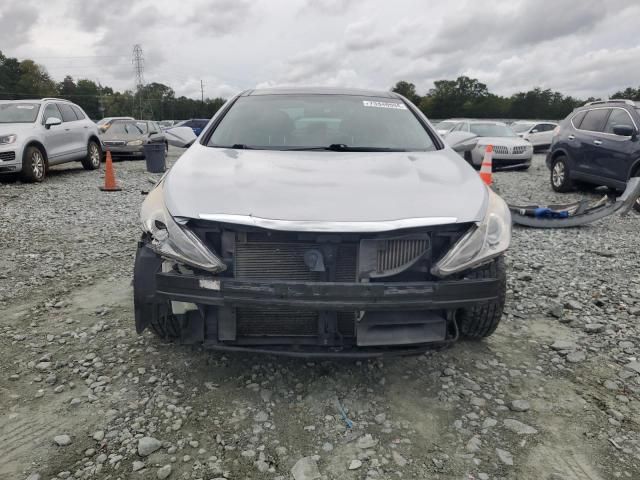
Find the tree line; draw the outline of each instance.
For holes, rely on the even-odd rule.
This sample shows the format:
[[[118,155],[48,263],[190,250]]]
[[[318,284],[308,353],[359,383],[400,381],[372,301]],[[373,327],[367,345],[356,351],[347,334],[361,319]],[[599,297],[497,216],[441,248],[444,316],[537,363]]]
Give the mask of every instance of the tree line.
[[[204,102],[183,96],[176,97],[173,89],[161,83],[150,83],[135,91],[127,90],[121,92],[87,79],[74,80],[70,75],[66,76],[62,82],[55,82],[44,68],[33,61],[28,59],[20,61],[16,58],[7,57],[0,52],[0,100],[52,97],[67,99],[81,106],[90,118],[95,119],[114,116],[131,116],[142,119],[165,119],[180,120],[192,118],[210,118],[226,101],[221,98],[205,98]]]
[[[44,68],[30,59],[21,60],[3,55],[0,50],[0,100],[35,98],[53,96],[67,99],[81,106],[92,120],[112,116],[130,116],[147,119],[168,119],[179,120],[191,118],[209,118],[225,103],[223,98],[207,98],[203,101],[182,96],[176,97],[173,89],[161,83],[150,83],[136,90],[117,91],[88,79],[75,80],[67,75],[62,82],[55,82]],[[580,99],[547,89],[535,88],[525,92],[519,92],[507,97],[491,93],[486,84],[466,76],[461,76],[454,80],[439,80],[434,82],[434,86],[423,95],[418,94],[415,84],[407,81],[398,81],[391,90],[403,95],[419,107],[429,118],[438,119],[461,117],[518,119],[524,118],[539,119],[562,119],[575,108],[596,98]],[[640,88],[630,87],[613,94],[610,98],[626,98],[640,101]]]
[[[398,81],[391,90],[401,94],[418,106],[428,118],[441,119],[456,117],[522,119],[545,119],[554,120],[563,119],[575,108],[589,101],[600,100],[595,98],[580,99],[547,89],[535,88],[529,91],[516,93],[508,97],[496,95],[490,92],[485,84],[476,79],[461,76],[454,80],[439,80],[434,82],[434,87],[422,96],[417,93],[415,84],[405,81]],[[640,101],[640,87],[636,89],[630,87],[613,94],[610,98],[623,98]]]

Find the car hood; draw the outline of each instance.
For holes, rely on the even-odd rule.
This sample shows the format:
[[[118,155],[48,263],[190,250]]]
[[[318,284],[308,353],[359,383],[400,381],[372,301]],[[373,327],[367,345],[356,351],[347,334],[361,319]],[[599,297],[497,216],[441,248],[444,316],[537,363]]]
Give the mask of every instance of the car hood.
[[[173,216],[193,218],[208,218],[221,215],[245,216],[276,220],[306,222],[380,222],[407,219],[427,219],[450,218],[445,223],[479,221],[484,217],[488,195],[487,190],[476,172],[457,154],[449,148],[430,152],[362,152],[237,150],[206,147],[196,143],[179,159],[166,176],[163,185],[166,206]]]
[[[480,137],[478,140],[478,145],[502,145],[510,147],[516,146],[531,145],[520,137]]]
[[[20,141],[20,134],[30,134],[35,129],[36,125],[35,123],[0,123],[0,135],[5,136],[3,135],[13,134],[18,135],[18,141]]]

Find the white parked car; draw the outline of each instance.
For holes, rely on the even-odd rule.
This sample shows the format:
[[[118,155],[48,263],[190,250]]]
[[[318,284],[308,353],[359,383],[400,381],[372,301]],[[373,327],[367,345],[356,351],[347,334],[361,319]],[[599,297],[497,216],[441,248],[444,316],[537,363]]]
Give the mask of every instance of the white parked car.
[[[448,119],[440,122],[434,125],[434,126],[439,135],[444,135],[450,132],[461,120],[457,119]]]
[[[516,121],[510,125],[510,126],[518,136],[528,141],[533,145],[534,149],[539,149],[548,148],[551,143],[554,129],[559,125],[553,122]]]
[[[480,167],[488,144],[493,146],[493,167],[527,170],[530,166],[533,153],[533,148],[532,144],[521,138],[508,126],[504,122],[480,120],[463,120],[458,123],[450,133],[459,131],[472,133],[478,136],[478,140],[474,148],[464,153],[464,158],[475,167]]]
[[[102,156],[102,147],[98,135],[98,127],[91,121],[80,107],[68,101],[54,98],[44,98],[39,100],[16,100],[0,102],[0,173],[21,173],[23,180],[31,182],[42,182],[50,166],[67,162],[80,161],[86,170],[99,169]]]

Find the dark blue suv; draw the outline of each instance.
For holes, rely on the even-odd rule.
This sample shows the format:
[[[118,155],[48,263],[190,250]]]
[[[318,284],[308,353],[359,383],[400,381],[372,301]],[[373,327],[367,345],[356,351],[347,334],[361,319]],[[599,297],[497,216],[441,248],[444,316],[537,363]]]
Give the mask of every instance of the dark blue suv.
[[[561,122],[554,133],[551,146],[546,161],[547,165],[551,172],[550,177],[551,187],[558,192],[566,192],[571,190],[576,182],[608,186],[616,190],[624,190],[629,177],[640,176],[640,140],[638,134],[640,123],[640,104],[630,100],[611,100],[591,102],[575,110]]]

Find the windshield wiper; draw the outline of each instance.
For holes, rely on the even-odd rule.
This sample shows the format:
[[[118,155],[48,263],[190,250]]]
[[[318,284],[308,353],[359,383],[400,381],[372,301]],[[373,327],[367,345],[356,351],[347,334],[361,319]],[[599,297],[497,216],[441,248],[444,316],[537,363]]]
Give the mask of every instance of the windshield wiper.
[[[405,149],[382,147],[367,147],[363,146],[359,147],[351,147],[345,144],[338,143],[334,144],[331,144],[327,146],[315,146],[303,147],[283,148],[284,151],[335,151],[358,152],[401,152],[406,151]]]

